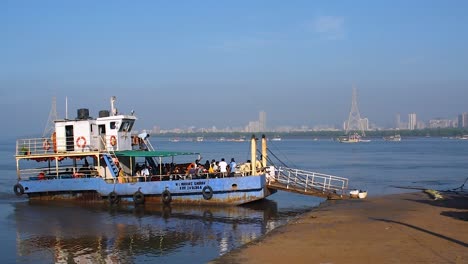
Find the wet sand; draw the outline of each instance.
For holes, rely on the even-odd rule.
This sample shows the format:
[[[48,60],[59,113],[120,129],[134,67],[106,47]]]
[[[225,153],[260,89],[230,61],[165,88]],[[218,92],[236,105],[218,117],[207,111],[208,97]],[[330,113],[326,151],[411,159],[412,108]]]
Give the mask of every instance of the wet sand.
[[[468,263],[468,194],[443,193],[445,200],[434,200],[425,193],[421,192],[385,196],[360,200],[328,201],[315,210],[306,214],[286,225],[271,232],[261,239],[253,242],[239,249],[233,251],[212,262],[215,263],[354,263]]]

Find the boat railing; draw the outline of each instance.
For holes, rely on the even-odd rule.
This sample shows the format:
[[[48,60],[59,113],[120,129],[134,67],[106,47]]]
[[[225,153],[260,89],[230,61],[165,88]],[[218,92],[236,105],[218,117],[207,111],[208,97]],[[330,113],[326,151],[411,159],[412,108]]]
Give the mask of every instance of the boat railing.
[[[99,177],[97,170],[89,168],[81,168],[79,169],[75,167],[71,166],[63,166],[57,170],[54,168],[33,168],[21,169],[20,174],[21,172],[21,179],[26,180],[42,180],[61,179],[82,178],[86,178]]]
[[[45,155],[50,155],[56,153],[78,153],[94,151],[108,151],[113,148],[110,143],[110,136],[106,135],[107,136],[92,136],[89,142],[83,138],[79,138],[75,140],[74,136],[68,137],[62,137],[50,138],[46,137],[38,138],[18,139],[16,143],[16,156]]]
[[[303,191],[303,192],[314,191],[331,192],[344,194],[344,193],[348,188],[348,179],[346,178],[330,175],[321,173],[302,170],[285,167],[274,168],[274,173],[270,171],[267,178],[268,182],[277,182],[285,186],[287,189],[292,188]]]

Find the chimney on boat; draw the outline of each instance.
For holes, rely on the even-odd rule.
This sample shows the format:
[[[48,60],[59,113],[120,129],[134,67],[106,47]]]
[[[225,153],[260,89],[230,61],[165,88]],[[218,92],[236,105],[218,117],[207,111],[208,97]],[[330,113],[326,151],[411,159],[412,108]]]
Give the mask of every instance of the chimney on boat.
[[[255,135],[252,135],[251,140],[251,164],[252,170],[251,168],[252,175],[257,175],[256,166],[256,140]]]
[[[110,114],[109,110],[100,110],[99,112],[99,116],[100,118],[105,117],[109,117],[110,115]]]
[[[83,109],[78,109],[77,112],[77,118],[75,119],[80,120],[85,120],[89,119],[89,109],[81,108]]]

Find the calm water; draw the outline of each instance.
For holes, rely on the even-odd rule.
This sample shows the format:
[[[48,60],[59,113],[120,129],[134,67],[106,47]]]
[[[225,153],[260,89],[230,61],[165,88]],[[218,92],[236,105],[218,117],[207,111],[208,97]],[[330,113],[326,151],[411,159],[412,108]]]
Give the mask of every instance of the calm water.
[[[12,190],[15,180],[14,142],[0,142],[0,234],[2,263],[37,263],[102,263],[135,262],[204,263],[257,238],[318,205],[322,199],[283,192],[279,192],[260,202],[245,206],[223,208],[217,207],[147,207],[143,208],[58,204],[29,203],[25,198],[17,198]],[[392,185],[430,188],[444,190],[459,187],[468,176],[468,141],[422,138],[418,139],[405,139],[401,142],[386,142],[376,139],[369,143],[353,144],[342,144],[323,139],[318,141],[306,140],[288,140],[269,142],[269,147],[282,161],[290,166],[349,178],[351,187],[369,190],[369,196],[403,192],[408,190],[391,187]],[[161,149],[193,151],[202,153],[203,160],[209,159],[234,158],[238,161],[246,161],[250,155],[248,142],[217,142],[213,141],[195,142],[170,142],[166,139],[152,138],[153,145]]]

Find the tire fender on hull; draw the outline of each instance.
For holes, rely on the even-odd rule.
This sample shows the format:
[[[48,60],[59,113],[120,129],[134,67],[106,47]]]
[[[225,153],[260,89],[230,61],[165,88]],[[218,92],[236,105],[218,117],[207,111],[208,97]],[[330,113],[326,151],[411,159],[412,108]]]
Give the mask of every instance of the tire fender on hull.
[[[140,191],[136,191],[138,192],[135,192],[133,196],[133,200],[136,205],[143,204],[144,204],[145,200],[144,194]]]
[[[119,198],[116,192],[112,191],[113,192],[110,192],[108,196],[109,200],[109,201],[111,205],[116,204],[119,202]]]
[[[202,194],[204,199],[206,200],[210,200],[212,198],[213,194],[213,189],[208,185],[206,185],[202,190]]]
[[[24,193],[24,187],[20,184],[18,183],[14,185],[13,189],[16,195],[19,196],[23,195]]]
[[[170,204],[172,200],[172,198],[171,194],[169,190],[166,190],[162,192],[161,197],[163,203],[166,204]]]

